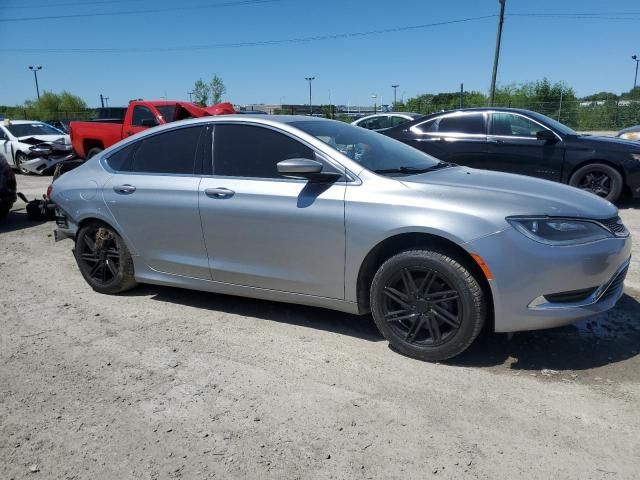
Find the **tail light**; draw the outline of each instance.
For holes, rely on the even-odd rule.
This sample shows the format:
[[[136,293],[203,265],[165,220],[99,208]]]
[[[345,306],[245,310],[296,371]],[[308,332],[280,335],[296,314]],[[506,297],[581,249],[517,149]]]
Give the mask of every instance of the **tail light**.
[[[53,188],[53,183],[54,182],[50,183],[48,187],[47,188],[46,195],[50,200],[52,192]]]

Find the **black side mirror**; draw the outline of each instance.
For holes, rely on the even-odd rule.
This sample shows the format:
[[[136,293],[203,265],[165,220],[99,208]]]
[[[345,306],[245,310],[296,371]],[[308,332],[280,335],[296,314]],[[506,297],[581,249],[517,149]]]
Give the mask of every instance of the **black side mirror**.
[[[545,129],[537,132],[535,137],[539,140],[542,140],[549,144],[555,143],[559,140],[555,133],[550,130]]]
[[[287,178],[306,179],[316,181],[331,181],[340,177],[340,174],[336,172],[326,171],[323,172],[323,165],[321,162],[314,160],[302,158],[295,158],[281,161],[276,165],[279,173]]]

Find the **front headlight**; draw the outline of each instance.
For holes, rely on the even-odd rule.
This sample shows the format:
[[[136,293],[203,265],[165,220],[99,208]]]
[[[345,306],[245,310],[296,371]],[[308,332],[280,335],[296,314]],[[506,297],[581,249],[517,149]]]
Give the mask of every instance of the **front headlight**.
[[[613,234],[597,223],[587,220],[581,220],[566,218],[536,217],[522,218],[524,217],[508,217],[506,220],[517,230],[533,240],[544,244],[561,246],[562,245],[574,245],[588,243],[608,238],[614,238]]]

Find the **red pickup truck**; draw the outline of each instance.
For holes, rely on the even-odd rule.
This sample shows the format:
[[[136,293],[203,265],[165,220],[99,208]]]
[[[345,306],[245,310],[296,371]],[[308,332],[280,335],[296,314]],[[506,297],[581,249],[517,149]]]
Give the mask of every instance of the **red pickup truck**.
[[[231,104],[226,102],[203,108],[189,102],[173,101],[151,101],[135,100],[130,102],[123,120],[119,119],[83,122],[75,121],[70,123],[69,132],[75,153],[81,158],[87,159],[125,138],[145,129],[178,120],[205,116],[236,113]]]

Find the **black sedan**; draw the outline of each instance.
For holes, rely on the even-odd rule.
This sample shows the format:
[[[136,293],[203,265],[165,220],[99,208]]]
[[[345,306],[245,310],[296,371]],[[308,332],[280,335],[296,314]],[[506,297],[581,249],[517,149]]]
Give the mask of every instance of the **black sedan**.
[[[481,169],[495,170],[532,176],[564,183],[592,192],[614,203],[624,192],[640,198],[640,143],[615,138],[581,135],[564,125],[544,115],[527,110],[500,108],[476,108],[436,113],[381,132],[442,160]]]

